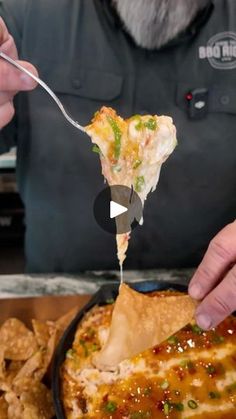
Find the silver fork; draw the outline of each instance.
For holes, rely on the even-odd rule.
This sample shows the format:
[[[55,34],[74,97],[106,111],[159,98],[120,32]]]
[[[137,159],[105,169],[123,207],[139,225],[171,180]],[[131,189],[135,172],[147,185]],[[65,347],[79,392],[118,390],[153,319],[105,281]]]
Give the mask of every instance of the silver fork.
[[[33,79],[46,90],[48,94],[52,97],[58,106],[64,116],[67,120],[69,122],[74,126],[83,132],[85,132],[85,128],[78,123],[78,122],[71,118],[71,117],[66,111],[64,107],[59,99],[56,95],[49,87],[46,83],[22,66],[16,61],[4,53],[0,51],[0,57],[8,62],[17,68],[21,71],[25,73]]]

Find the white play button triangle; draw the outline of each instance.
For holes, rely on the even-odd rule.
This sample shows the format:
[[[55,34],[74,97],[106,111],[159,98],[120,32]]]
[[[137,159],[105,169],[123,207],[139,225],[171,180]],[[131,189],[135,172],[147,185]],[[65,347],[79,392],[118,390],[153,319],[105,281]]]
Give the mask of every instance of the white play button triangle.
[[[136,227],[142,219],[143,213],[143,207],[142,202],[138,194],[132,189],[126,186],[120,185],[112,185],[112,186],[104,188],[95,199],[93,208],[95,220],[102,229],[107,232],[115,235],[128,233]]]
[[[128,211],[128,208],[114,201],[110,201],[110,217],[111,219],[116,217]]]

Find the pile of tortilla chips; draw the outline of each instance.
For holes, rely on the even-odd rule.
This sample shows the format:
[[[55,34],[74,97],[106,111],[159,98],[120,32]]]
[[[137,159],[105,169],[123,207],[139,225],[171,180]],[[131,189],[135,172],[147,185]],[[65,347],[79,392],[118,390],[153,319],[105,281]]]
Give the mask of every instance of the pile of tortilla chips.
[[[47,321],[32,320],[32,331],[27,328],[20,320],[13,318],[7,319],[0,328],[0,419],[49,419],[55,416],[49,384],[48,374],[55,348],[62,334],[67,326],[76,314],[77,307],[55,322]]]

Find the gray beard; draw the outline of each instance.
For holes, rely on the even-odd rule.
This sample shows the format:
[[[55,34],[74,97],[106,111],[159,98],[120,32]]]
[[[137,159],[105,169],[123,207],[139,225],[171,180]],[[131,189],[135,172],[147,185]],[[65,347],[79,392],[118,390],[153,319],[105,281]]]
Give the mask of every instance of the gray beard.
[[[125,28],[134,40],[137,45],[149,49],[154,49],[159,48],[173,39],[187,28],[199,11],[205,7],[209,2],[209,0],[113,0],[113,3],[123,23]]]

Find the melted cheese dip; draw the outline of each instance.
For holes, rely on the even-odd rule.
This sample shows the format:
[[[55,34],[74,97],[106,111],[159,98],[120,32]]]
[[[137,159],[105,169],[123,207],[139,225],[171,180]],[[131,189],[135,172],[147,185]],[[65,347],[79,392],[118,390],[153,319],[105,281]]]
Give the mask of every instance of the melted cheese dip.
[[[236,418],[236,319],[231,316],[215,329],[205,333],[197,326],[193,324],[187,326],[163,343],[131,359],[121,362],[114,372],[105,372],[97,370],[92,363],[92,358],[95,352],[100,350],[107,338],[114,303],[100,307],[95,307],[87,314],[77,330],[72,348],[67,352],[65,361],[61,370],[62,395],[66,418],[71,419],[137,419],[156,418],[177,419],[181,418],[190,419],[231,419]],[[167,294],[159,293],[162,297]]]

